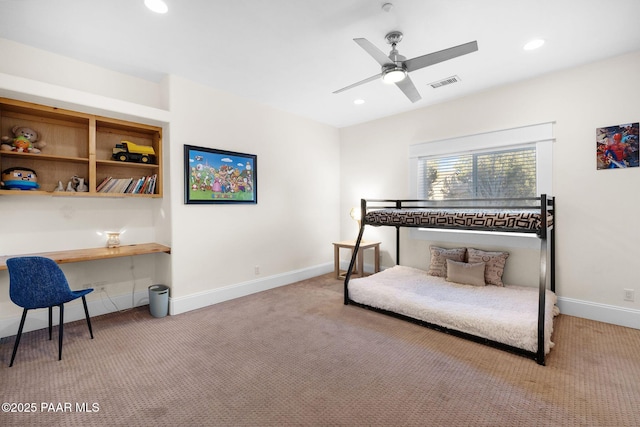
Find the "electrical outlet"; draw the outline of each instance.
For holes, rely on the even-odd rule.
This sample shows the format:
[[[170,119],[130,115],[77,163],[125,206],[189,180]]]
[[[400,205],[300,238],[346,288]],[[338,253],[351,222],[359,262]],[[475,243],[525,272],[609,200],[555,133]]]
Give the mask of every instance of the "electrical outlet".
[[[105,285],[108,283],[105,281],[98,281],[100,282],[95,282],[91,284],[91,288],[92,287],[99,293],[105,291]]]
[[[254,269],[254,271],[255,275],[259,275],[260,273],[260,268],[257,264]]]
[[[631,301],[631,302],[635,301],[635,291],[632,289],[624,289],[624,300],[627,301]]]

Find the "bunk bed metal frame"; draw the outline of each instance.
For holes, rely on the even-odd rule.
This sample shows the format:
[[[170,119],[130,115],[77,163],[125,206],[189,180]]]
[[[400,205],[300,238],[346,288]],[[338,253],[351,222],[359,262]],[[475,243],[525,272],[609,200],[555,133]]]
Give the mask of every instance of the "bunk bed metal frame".
[[[344,303],[375,311],[430,328],[531,358],[541,365],[545,365],[544,337],[545,333],[545,304],[547,281],[551,291],[555,292],[555,198],[543,194],[538,197],[490,199],[459,199],[443,201],[437,201],[425,199],[400,200],[392,199],[361,199],[361,222],[358,235],[344,282]],[[348,285],[352,275],[365,227],[366,225],[379,226],[394,226],[396,230],[396,264],[400,266],[400,229],[405,227],[483,231],[496,232],[536,234],[540,241],[540,251],[537,338],[537,352],[529,351],[498,342],[434,324],[387,310],[355,302],[349,298]],[[529,229],[494,226],[450,226],[417,224],[377,224],[367,220],[367,212],[381,209],[391,209],[399,211],[434,209],[451,209],[469,211],[487,210],[528,211],[535,209],[539,214],[539,227]],[[552,214],[553,222],[548,221],[548,214]]]

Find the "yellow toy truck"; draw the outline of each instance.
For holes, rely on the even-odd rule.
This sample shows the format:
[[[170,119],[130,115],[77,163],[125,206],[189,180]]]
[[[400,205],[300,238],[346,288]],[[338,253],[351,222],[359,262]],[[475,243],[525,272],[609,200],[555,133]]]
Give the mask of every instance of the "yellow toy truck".
[[[128,162],[151,163],[155,163],[155,151],[153,147],[148,146],[138,145],[130,141],[122,140],[121,143],[117,144],[113,150],[112,158],[119,161]]]

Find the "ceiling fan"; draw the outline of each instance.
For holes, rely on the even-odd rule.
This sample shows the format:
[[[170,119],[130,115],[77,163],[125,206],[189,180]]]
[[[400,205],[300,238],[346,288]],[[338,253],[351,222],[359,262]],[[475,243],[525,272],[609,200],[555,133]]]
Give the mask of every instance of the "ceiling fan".
[[[392,47],[390,54],[386,55],[374,45],[366,39],[362,38],[355,38],[354,41],[359,45],[377,61],[382,67],[380,73],[358,82],[333,92],[335,94],[339,93],[371,81],[376,80],[381,77],[384,82],[389,83],[395,83],[398,88],[414,103],[422,98],[407,73],[455,58],[478,50],[477,41],[470,42],[460,45],[407,60],[405,57],[399,54],[396,45],[402,40],[403,36],[402,32],[398,31],[392,31],[385,36],[386,40]]]

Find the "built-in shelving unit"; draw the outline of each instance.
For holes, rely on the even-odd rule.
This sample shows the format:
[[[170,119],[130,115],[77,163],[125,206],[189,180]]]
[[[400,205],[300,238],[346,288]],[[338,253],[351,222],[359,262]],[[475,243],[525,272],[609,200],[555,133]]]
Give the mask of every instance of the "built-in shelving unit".
[[[162,163],[162,128],[154,126],[77,112],[4,98],[0,98],[0,128],[2,136],[12,136],[11,130],[15,126],[27,126],[39,132],[39,140],[48,143],[39,154],[0,151],[0,171],[15,167],[29,168],[36,172],[39,186],[39,190],[0,190],[0,195],[41,195],[75,197],[138,197],[157,198],[163,196]],[[131,193],[113,193],[99,192],[95,189],[108,177],[116,179],[132,179],[137,181],[141,178],[155,177],[155,187],[153,194]],[[113,148],[124,139],[138,145],[153,147],[156,155],[151,163],[123,162],[112,159]],[[54,192],[60,181],[66,189],[67,182],[74,176],[83,177],[88,188],[88,192]]]

